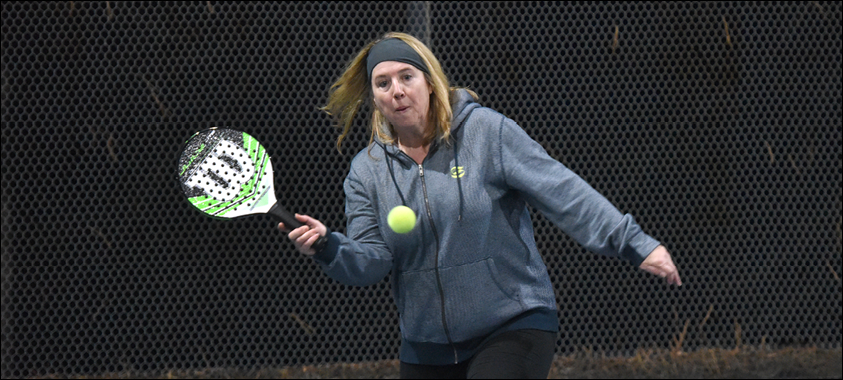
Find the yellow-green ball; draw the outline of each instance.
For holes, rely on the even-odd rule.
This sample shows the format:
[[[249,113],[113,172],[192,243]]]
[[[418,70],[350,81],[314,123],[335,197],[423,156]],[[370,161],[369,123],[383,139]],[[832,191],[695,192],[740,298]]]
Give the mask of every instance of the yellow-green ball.
[[[401,206],[397,206],[390,211],[387,218],[388,224],[393,231],[397,233],[402,234],[409,232],[415,227],[416,221],[416,216],[412,209],[402,205]]]

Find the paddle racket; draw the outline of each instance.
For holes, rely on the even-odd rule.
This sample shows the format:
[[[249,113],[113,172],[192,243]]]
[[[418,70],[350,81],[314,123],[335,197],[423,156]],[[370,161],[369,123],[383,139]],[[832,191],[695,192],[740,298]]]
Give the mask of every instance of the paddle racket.
[[[269,214],[281,221],[291,230],[303,225],[277,202],[271,161],[264,147],[254,138],[247,133],[231,129],[211,128],[196,133],[187,140],[179,160],[178,169],[178,177],[184,194],[191,205],[207,216],[219,219],[228,219],[257,214]],[[318,253],[327,241],[323,235],[312,245]]]

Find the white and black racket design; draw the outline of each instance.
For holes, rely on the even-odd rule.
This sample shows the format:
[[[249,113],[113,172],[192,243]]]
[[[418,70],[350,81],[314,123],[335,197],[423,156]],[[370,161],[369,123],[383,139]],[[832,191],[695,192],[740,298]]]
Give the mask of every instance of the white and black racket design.
[[[230,219],[248,215],[261,214],[271,214],[286,225],[290,230],[303,226],[277,202],[274,186],[273,172],[270,158],[263,146],[256,139],[244,132],[231,129],[213,128],[197,132],[188,139],[180,157],[178,167],[178,177],[184,194],[191,205],[207,216],[222,219]],[[317,252],[324,246],[326,239],[323,235],[312,245]]]

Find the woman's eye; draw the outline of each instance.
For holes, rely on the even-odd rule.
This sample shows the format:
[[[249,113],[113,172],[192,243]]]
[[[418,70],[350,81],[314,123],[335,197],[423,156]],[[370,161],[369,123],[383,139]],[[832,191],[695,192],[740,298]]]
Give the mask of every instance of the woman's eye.
[[[377,83],[378,87],[385,87],[387,85],[387,81],[382,81]]]
[[[408,74],[404,76],[404,77],[405,80],[409,80],[413,77],[412,76]]]

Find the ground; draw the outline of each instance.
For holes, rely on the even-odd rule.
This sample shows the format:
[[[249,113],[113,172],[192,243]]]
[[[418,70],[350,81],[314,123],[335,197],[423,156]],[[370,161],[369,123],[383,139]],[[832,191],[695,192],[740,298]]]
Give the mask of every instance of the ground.
[[[641,350],[634,356],[613,358],[587,351],[568,356],[558,356],[552,366],[549,378],[752,378],[843,378],[843,356],[840,349],[826,350],[814,348],[786,348],[777,350],[745,347],[734,350],[709,349],[692,352],[657,350]],[[218,368],[188,371],[182,370],[172,370],[161,373],[115,373],[92,376],[77,376],[74,378],[162,378],[179,379],[238,378],[303,378],[316,379],[339,378],[399,378],[398,360],[389,360],[369,363],[350,363],[249,370],[237,370]],[[49,378],[66,378],[54,375]]]

